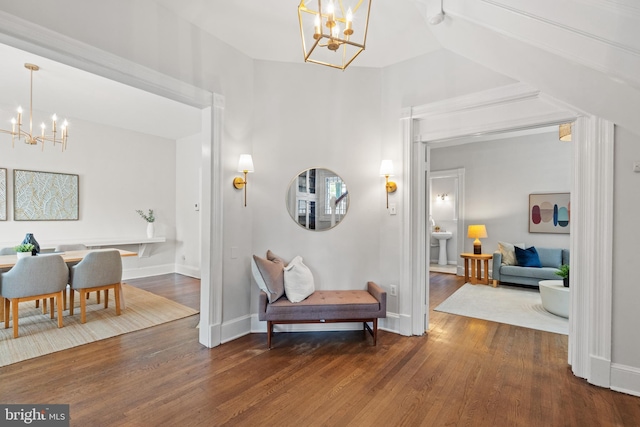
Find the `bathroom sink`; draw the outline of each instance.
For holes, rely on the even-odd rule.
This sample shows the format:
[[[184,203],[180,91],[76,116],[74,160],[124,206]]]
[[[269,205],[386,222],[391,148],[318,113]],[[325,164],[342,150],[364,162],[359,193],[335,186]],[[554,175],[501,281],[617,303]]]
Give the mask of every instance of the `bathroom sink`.
[[[452,237],[452,232],[440,231],[438,232],[432,232],[432,236],[438,240],[439,246],[439,256],[438,265],[447,265],[447,253],[446,246],[447,240]]]
[[[435,238],[439,240],[446,240],[452,237],[452,232],[448,231],[442,232],[444,231],[440,231],[438,232],[433,232],[432,235]]]

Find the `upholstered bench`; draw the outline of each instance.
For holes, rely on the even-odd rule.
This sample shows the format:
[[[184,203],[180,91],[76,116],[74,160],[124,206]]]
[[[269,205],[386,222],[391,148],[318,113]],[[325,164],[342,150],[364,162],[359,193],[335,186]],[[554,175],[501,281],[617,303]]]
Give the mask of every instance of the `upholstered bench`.
[[[264,291],[260,291],[258,315],[260,321],[267,321],[267,345],[271,349],[273,326],[277,324],[322,323],[355,322],[362,322],[364,330],[369,332],[373,338],[373,345],[377,345],[377,328],[378,318],[386,318],[386,292],[380,286],[373,282],[368,282],[366,290],[318,290],[302,301],[293,303],[284,296],[269,304],[267,295]],[[369,322],[373,323],[370,328]]]

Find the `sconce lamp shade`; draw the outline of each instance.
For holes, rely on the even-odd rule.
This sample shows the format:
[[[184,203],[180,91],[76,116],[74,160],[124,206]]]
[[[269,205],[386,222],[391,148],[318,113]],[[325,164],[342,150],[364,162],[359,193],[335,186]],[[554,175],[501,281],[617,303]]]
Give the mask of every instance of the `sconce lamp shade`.
[[[393,176],[394,171],[393,164],[392,160],[382,160],[380,168],[380,175],[383,176]]]
[[[251,155],[247,154],[241,154],[239,159],[238,166],[238,172],[242,172],[244,174],[244,178],[242,177],[234,177],[233,184],[234,188],[239,189],[244,189],[244,205],[246,208],[247,202],[246,190],[247,182],[247,174],[254,172],[254,168],[252,159]]]
[[[570,123],[567,123],[559,125],[559,140],[562,141],[570,142],[572,139],[572,124]]]
[[[243,172],[252,173],[254,172],[254,168],[252,158],[253,157],[249,154],[241,154],[239,159],[238,166],[238,172]]]
[[[393,164],[392,160],[385,159],[387,160],[382,160],[380,168],[380,175],[385,177],[386,200],[387,210],[389,207],[389,193],[394,193],[397,189],[397,185],[394,181],[389,181],[389,176],[392,176],[394,171]]]
[[[488,237],[485,225],[468,225],[468,238],[472,238],[475,239],[473,243],[474,247],[474,254],[481,254],[481,243],[479,239]]]

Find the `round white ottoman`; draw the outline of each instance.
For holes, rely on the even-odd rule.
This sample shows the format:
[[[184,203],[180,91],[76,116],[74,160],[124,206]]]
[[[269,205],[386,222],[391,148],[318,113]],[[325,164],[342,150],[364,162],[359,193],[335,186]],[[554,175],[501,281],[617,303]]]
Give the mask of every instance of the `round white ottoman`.
[[[569,318],[569,311],[570,299],[569,288],[563,286],[563,280],[544,280],[539,282],[539,287],[543,308],[551,313],[565,318]]]

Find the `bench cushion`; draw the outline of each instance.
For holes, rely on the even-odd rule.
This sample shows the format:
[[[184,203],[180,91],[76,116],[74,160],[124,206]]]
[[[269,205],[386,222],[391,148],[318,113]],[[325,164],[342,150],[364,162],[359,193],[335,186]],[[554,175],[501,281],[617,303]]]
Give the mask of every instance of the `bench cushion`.
[[[280,321],[295,320],[301,321],[310,320],[360,319],[364,318],[383,317],[379,315],[381,307],[379,301],[366,290],[346,290],[328,291],[316,291],[303,301],[293,304],[286,297],[282,297],[276,301],[267,305],[265,319],[260,320],[276,320]]]

